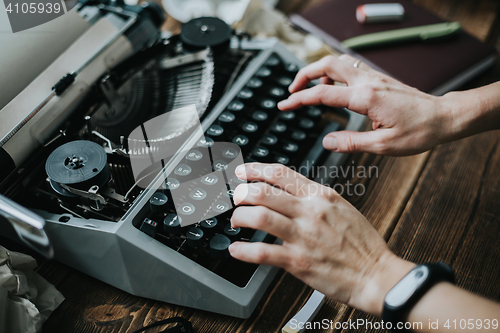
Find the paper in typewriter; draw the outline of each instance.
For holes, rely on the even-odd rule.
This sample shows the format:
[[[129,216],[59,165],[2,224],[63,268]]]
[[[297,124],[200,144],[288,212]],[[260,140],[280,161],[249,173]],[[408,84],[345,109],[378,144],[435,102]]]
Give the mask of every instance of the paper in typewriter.
[[[173,110],[149,120],[132,131],[128,139],[130,159],[135,180],[138,186],[144,188],[149,188],[155,178],[160,175],[162,186],[156,190],[163,191],[169,191],[177,214],[183,227],[223,214],[233,208],[232,195],[237,185],[246,182],[237,178],[235,174],[236,167],[244,163],[243,157],[238,145],[228,142],[214,142],[209,136],[205,138],[195,104],[178,109]]]

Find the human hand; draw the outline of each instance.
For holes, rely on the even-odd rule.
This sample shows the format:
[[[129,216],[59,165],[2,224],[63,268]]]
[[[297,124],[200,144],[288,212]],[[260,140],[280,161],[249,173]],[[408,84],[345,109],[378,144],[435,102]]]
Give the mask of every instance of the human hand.
[[[450,102],[446,98],[429,95],[376,71],[361,63],[358,68],[352,66],[357,60],[350,56],[344,55],[339,58],[332,56],[328,56],[303,68],[299,71],[289,89],[292,94],[288,99],[279,103],[278,107],[283,111],[293,110],[305,105],[317,105],[322,104],[334,107],[345,107],[352,111],[368,116],[373,121],[373,131],[364,132],[342,131],[328,134],[323,141],[325,148],[332,151],[349,153],[363,151],[386,155],[409,155],[419,153],[430,149],[454,136]],[[322,83],[311,88],[305,89],[310,81],[320,78]],[[345,83],[347,86],[332,85],[334,81]]]
[[[233,227],[246,227],[265,231],[284,240],[282,245],[255,243],[235,242],[228,248],[233,257],[244,261],[281,267],[314,288],[322,292],[329,297],[375,315],[381,314],[386,293],[407,273],[415,266],[395,256],[389,249],[379,234],[362,215],[333,189],[316,183],[280,164],[270,164],[252,163],[239,166],[236,170],[236,175],[242,179],[259,182],[238,185],[234,194],[234,202],[238,205],[251,205],[237,207],[233,213],[231,223]]]

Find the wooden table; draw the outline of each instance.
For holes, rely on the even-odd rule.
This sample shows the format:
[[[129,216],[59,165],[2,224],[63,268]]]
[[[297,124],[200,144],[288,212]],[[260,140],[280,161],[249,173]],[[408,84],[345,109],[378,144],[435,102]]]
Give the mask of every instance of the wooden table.
[[[441,146],[424,154],[404,158],[384,157],[367,154],[357,154],[352,157],[357,165],[378,166],[379,176],[367,182],[367,192],[363,197],[349,198],[373,224],[388,242],[392,250],[403,258],[417,262],[444,260],[452,265],[457,274],[458,286],[500,302],[500,131],[495,131]],[[44,332],[131,332],[159,320],[175,316],[182,316],[192,322],[196,332],[277,332],[301,307],[311,293],[311,289],[289,274],[280,271],[252,316],[247,321],[136,297],[128,294],[56,262],[42,262],[38,272],[56,286],[66,296],[66,301],[58,308],[44,325]],[[446,20],[459,20],[468,32],[491,45],[499,46],[500,23],[499,16],[500,4],[495,0],[414,0]],[[318,315],[317,320],[327,318],[337,321],[361,318],[377,320],[344,305],[328,300]],[[500,79],[500,65],[468,85],[464,89],[483,85]],[[281,2],[281,7],[287,11],[296,10],[316,1],[286,1]]]

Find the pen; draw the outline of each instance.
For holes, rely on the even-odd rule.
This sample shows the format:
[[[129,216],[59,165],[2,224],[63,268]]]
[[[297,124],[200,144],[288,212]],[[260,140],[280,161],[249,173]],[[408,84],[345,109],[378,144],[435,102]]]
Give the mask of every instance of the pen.
[[[386,31],[362,35],[344,40],[341,44],[344,48],[353,49],[357,49],[382,45],[414,40],[420,40],[424,41],[453,35],[461,30],[461,26],[459,22],[448,22],[436,24],[428,25]]]

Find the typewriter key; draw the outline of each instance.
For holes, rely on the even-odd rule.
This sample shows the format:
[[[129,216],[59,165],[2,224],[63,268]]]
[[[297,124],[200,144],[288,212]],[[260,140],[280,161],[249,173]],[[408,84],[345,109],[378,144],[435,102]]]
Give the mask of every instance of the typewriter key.
[[[295,112],[289,111],[287,112],[281,112],[279,118],[283,121],[290,121],[294,120],[296,116]]]
[[[228,110],[233,111],[235,112],[240,111],[244,108],[244,104],[242,102],[238,101],[234,101],[230,103],[228,107]]]
[[[317,118],[321,117],[322,113],[321,109],[320,109],[316,107],[309,107],[306,113],[309,117],[313,118]]]
[[[175,174],[179,176],[187,176],[192,172],[192,168],[189,166],[185,164],[179,164],[174,171]]]
[[[249,141],[248,137],[247,137],[244,135],[238,135],[233,138],[233,143],[234,143],[241,147],[244,147],[248,145]]]
[[[293,81],[293,79],[289,77],[282,77],[278,79],[278,83],[283,86],[286,87],[288,87]]]
[[[230,257],[229,251],[228,250],[229,245],[231,244],[231,240],[226,236],[221,234],[217,234],[210,240],[209,245],[210,256],[217,259],[225,259]]]
[[[304,118],[300,120],[299,125],[301,127],[304,129],[312,129],[314,127],[314,123],[311,119],[305,118]]]
[[[205,134],[217,140],[220,140],[224,133],[224,129],[221,126],[217,125],[213,125],[212,126],[211,125]]]
[[[265,134],[262,138],[261,143],[268,146],[272,146],[276,144],[278,142],[278,138],[275,136],[271,134]]]
[[[231,207],[229,203],[219,200],[218,201],[217,200],[212,208],[212,212],[213,211],[216,213],[221,214],[229,210]]]
[[[299,146],[297,144],[289,142],[290,143],[286,143],[283,147],[283,150],[287,153],[291,154],[297,152],[299,148]]]
[[[269,93],[272,97],[276,97],[279,98],[284,96],[286,92],[285,91],[284,89],[277,87],[275,87],[270,89]]]
[[[218,223],[218,222],[217,218],[213,217],[212,218],[206,219],[200,222],[200,224],[201,228],[208,231],[209,230],[213,230],[217,227]]]
[[[217,183],[218,181],[218,177],[214,174],[207,174],[209,175],[205,175],[201,180],[202,183],[206,185],[213,185]]]
[[[224,157],[228,159],[234,159],[237,155],[238,157],[239,151],[237,149],[229,147],[224,150],[222,154],[223,156]]]
[[[206,148],[211,147],[214,145],[214,140],[212,138],[208,137],[203,137],[197,142],[197,146],[200,147]]]
[[[273,55],[274,56],[271,56],[266,60],[265,65],[270,67],[274,67],[278,66],[281,62],[279,58],[278,57]]]
[[[247,135],[250,134],[255,133],[258,129],[258,125],[252,122],[247,122],[243,124],[242,129]]]
[[[262,80],[256,77],[254,77],[249,80],[247,84],[247,87],[255,89],[260,88],[263,84]]]
[[[249,99],[253,97],[253,92],[249,89],[243,89],[237,94],[237,98],[238,97],[242,99]]]
[[[280,155],[275,155],[274,159],[274,163],[275,162],[285,165],[289,165],[288,164],[290,160],[287,156],[279,154]]]
[[[194,213],[195,209],[195,208],[191,203],[183,202],[177,210],[178,213],[184,215],[190,215]]]
[[[266,121],[268,118],[268,114],[262,111],[255,111],[252,115],[252,119],[256,121]]]
[[[190,192],[189,196],[191,199],[199,201],[205,199],[207,196],[207,192],[204,190],[200,188],[195,188]]]
[[[267,148],[258,146],[254,149],[252,156],[257,160],[261,162],[265,162],[266,161],[269,154],[269,150]]]
[[[166,189],[171,191],[176,189],[180,187],[180,183],[177,179],[169,177],[165,181],[165,185]]]
[[[237,239],[241,231],[241,228],[233,228],[229,222],[224,228],[224,234],[228,236],[230,239],[235,240]]]
[[[196,227],[192,227],[187,231],[186,236],[186,241],[188,245],[195,248],[199,247],[203,245],[203,241],[204,233],[201,229]]]
[[[293,139],[297,141],[301,141],[305,140],[307,135],[302,131],[298,130],[294,130],[291,135],[292,139]]]
[[[216,171],[223,171],[227,169],[229,165],[228,164],[227,162],[220,160],[216,160],[213,164],[213,170]]]
[[[270,69],[264,66],[263,65],[256,73],[256,75],[262,78],[264,78],[269,77],[272,73]]]
[[[181,218],[176,214],[169,214],[164,218],[163,225],[164,231],[173,234],[179,234],[181,231]]]
[[[222,123],[226,124],[230,124],[234,123],[234,122],[236,118],[234,114],[228,111],[224,111],[219,117],[218,120]]]
[[[164,194],[160,192],[155,192],[149,201],[151,211],[155,213],[161,214],[165,212],[167,207],[168,199],[168,197]]]
[[[270,99],[263,99],[260,104],[260,106],[264,109],[268,110],[273,109],[276,107],[276,102],[274,100]]]
[[[203,153],[198,150],[194,149],[193,149],[189,151],[186,156],[186,159],[192,161],[198,161],[202,159],[203,157]]]
[[[272,131],[278,134],[284,133],[287,129],[287,126],[284,124],[280,122],[276,122],[278,123],[273,123],[271,126],[271,131]]]
[[[289,63],[291,64],[288,64],[285,68],[286,71],[290,73],[295,74],[299,71],[299,67],[297,65],[293,64]]]

